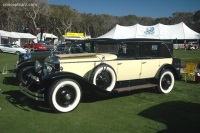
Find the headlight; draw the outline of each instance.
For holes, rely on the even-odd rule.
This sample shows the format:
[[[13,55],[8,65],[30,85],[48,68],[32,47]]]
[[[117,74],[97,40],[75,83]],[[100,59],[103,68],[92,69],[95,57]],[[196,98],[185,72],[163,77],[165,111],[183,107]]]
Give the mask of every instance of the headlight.
[[[24,56],[24,60],[28,60],[29,58],[26,56]]]
[[[41,63],[40,62],[36,60],[35,65],[35,70],[36,72],[41,73],[42,67]]]
[[[47,63],[45,61],[43,68],[43,74],[46,75],[47,75],[51,72],[52,72],[53,69],[52,66],[51,66]]]
[[[49,65],[47,64],[49,63],[45,63],[48,74],[49,73],[54,69]]]
[[[27,51],[24,55],[23,58],[24,56],[24,60],[29,60],[31,57],[31,53]]]

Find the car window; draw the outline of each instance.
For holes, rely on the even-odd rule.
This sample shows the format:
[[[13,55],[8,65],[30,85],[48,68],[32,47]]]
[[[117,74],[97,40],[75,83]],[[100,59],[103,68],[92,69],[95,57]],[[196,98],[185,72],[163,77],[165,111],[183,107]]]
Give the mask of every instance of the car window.
[[[119,51],[119,56],[121,57],[130,58],[134,58],[139,56],[139,45],[136,43],[125,43],[127,44],[122,44]]]
[[[14,48],[20,48],[20,46],[16,45],[11,46]]]
[[[90,43],[86,43],[85,46],[85,52],[91,52],[92,48],[91,49],[91,44]]]
[[[12,46],[8,44],[6,44],[2,46],[6,47],[10,47]]]
[[[140,52],[140,57],[158,57],[159,55],[159,45],[155,43],[152,44],[144,43],[140,45],[140,50],[139,54]]]

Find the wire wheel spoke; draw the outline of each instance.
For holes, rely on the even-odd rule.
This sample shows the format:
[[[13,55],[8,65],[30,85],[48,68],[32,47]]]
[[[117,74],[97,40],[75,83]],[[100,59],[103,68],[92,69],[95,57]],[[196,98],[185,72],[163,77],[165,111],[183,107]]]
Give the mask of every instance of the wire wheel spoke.
[[[111,77],[109,73],[105,72],[102,71],[98,76],[97,75],[96,82],[97,86],[99,86],[99,88],[104,89],[108,87],[111,83]]]
[[[163,89],[168,89],[170,87],[171,83],[171,79],[169,75],[165,75],[162,80],[162,85]]]

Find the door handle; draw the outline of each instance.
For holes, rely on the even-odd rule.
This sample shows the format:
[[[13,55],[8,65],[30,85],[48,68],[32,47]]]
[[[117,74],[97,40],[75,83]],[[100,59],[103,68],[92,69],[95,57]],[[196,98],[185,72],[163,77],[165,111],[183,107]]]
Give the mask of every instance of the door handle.
[[[123,63],[118,63],[118,65],[121,65]]]
[[[147,62],[142,62],[142,64],[145,64]]]

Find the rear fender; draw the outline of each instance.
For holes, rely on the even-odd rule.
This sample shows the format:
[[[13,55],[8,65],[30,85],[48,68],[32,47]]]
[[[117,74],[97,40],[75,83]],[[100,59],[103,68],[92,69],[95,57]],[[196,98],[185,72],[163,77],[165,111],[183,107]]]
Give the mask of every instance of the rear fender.
[[[159,79],[160,76],[163,71],[167,69],[171,71],[174,75],[175,79],[179,79],[179,75],[175,68],[176,67],[171,66],[173,65],[168,64],[164,64],[158,71],[156,75],[156,79]]]

